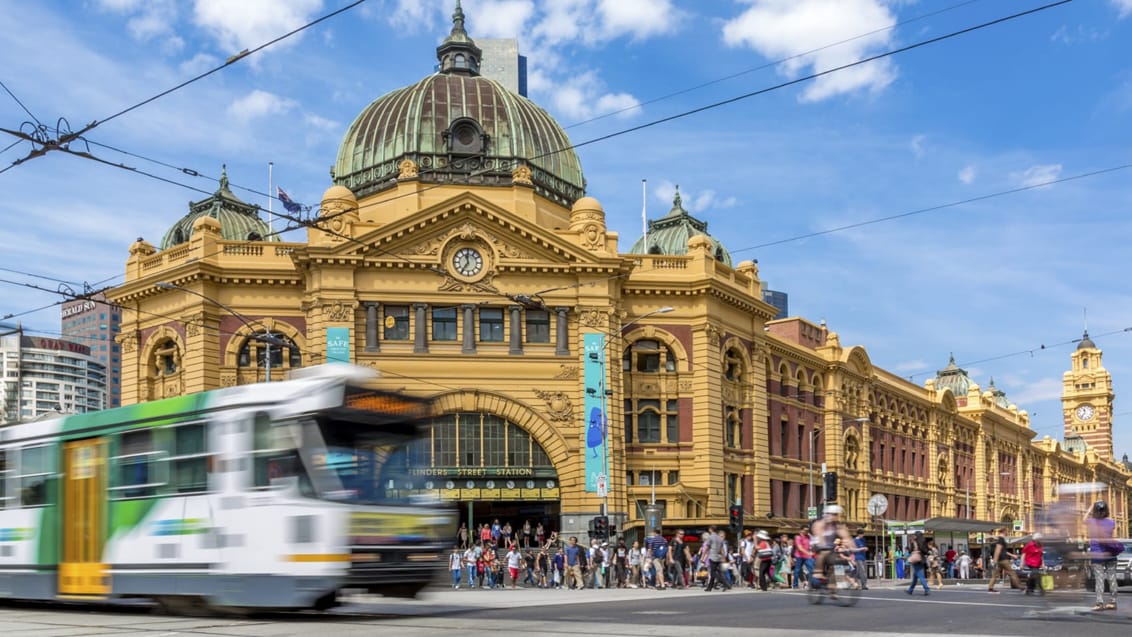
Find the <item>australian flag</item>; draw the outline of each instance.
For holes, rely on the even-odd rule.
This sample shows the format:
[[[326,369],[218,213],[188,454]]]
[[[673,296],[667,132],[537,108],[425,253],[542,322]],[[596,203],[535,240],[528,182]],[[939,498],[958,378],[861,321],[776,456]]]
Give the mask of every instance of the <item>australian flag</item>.
[[[281,188],[277,187],[277,193],[278,199],[289,213],[294,214],[299,214],[302,210],[302,205],[293,201],[285,191]]]

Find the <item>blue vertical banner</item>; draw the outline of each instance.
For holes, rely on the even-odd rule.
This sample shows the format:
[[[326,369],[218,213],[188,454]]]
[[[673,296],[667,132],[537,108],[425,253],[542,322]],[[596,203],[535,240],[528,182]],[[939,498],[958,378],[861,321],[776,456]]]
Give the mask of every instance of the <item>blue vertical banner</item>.
[[[601,333],[586,333],[583,337],[585,355],[584,368],[585,395],[584,400],[584,415],[586,419],[585,446],[585,492],[598,493],[598,476],[606,472],[606,446],[608,421],[606,412],[605,381],[605,335]]]
[[[328,327],[326,330],[326,359],[327,363],[351,363],[350,332],[350,328],[346,327]]]

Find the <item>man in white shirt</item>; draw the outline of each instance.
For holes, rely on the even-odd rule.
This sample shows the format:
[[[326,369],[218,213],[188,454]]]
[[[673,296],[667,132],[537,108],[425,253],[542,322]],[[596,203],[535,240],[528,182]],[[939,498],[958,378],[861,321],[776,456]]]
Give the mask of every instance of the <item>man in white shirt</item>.
[[[506,556],[507,565],[511,581],[511,588],[515,589],[518,580],[522,556],[518,549],[516,544],[512,544],[509,551]]]

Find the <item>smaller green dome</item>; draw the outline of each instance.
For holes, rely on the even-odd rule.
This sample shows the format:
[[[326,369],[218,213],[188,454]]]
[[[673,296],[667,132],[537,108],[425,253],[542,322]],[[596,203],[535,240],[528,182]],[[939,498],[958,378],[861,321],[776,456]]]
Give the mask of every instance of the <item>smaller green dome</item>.
[[[935,386],[937,390],[941,390],[945,388],[950,389],[953,395],[959,398],[965,397],[972,383],[968,375],[967,371],[959,367],[956,363],[953,354],[949,359],[949,364],[943,369],[938,371],[935,381]]]
[[[230,241],[280,241],[279,237],[273,233],[269,225],[258,216],[258,207],[242,201],[231,192],[225,166],[222,171],[218,189],[211,197],[189,204],[190,211],[168,230],[161,241],[159,249],[164,250],[189,241],[194,223],[203,216],[211,216],[220,222],[222,239]]]
[[[707,223],[692,216],[682,205],[682,201],[677,184],[672,207],[668,213],[658,220],[648,220],[648,234],[633,244],[629,251],[630,254],[647,254],[686,255],[688,250],[688,241],[694,236],[704,236],[710,241],[715,259],[730,267],[732,263],[731,256],[721,242],[707,232]]]

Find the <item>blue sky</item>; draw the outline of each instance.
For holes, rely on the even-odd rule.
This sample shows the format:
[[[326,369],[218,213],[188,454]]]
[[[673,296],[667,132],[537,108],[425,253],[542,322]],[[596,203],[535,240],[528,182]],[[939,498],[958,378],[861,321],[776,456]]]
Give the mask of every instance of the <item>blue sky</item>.
[[[1132,0],[1078,0],[1037,14],[579,149],[591,195],[600,199],[626,250],[641,233],[641,179],[648,178],[648,216],[667,212],[676,183],[688,205],[740,260],[758,259],[762,278],[790,295],[791,313],[827,323],[848,344],[865,345],[874,363],[921,383],[953,355],[984,388],[990,379],[1032,417],[1036,433],[1060,438],[1060,380],[1085,320],[1116,382],[1116,453],[1132,452],[1132,409],[1119,397],[1132,395],[1132,320],[1132,283],[1126,274],[1132,227],[1132,168],[798,240],[782,240],[1132,163]],[[554,114],[577,143],[1044,4],[1029,0],[757,0],[702,2],[667,0],[466,0],[467,28],[473,37],[517,37],[530,66],[530,97]],[[223,163],[233,184],[266,192],[268,162],[274,162],[274,179],[298,201],[314,204],[329,184],[329,170],[346,127],[370,100],[432,72],[435,47],[448,31],[453,1],[372,0],[89,132],[88,139],[203,174],[201,179],[95,145],[91,153],[211,192]],[[35,2],[0,0],[0,80],[46,126],[65,118],[73,130],[121,110],[346,4],[343,0],[99,0]],[[129,245],[139,235],[156,244],[199,192],[55,152],[0,173],[0,267],[74,282],[120,281]],[[53,281],[0,270],[0,315],[16,314],[30,329],[59,330],[59,308],[27,313],[61,298],[20,284],[57,287]],[[0,91],[0,128],[17,129],[32,117],[9,95]],[[23,142],[0,154],[0,169],[26,154],[31,146]],[[266,200],[236,188],[237,195],[266,207]]]

